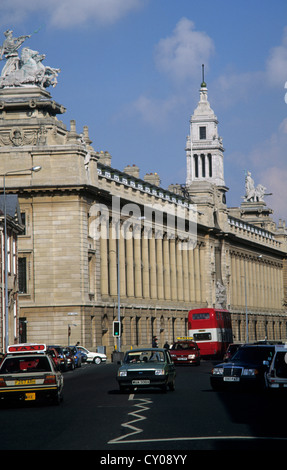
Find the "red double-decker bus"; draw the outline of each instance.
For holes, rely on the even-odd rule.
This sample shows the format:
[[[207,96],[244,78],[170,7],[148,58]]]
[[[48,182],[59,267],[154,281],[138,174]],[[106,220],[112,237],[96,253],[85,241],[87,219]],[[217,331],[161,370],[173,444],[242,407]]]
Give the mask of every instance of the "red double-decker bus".
[[[199,309],[190,310],[188,314],[188,333],[198,345],[200,349],[200,356],[223,356],[228,346],[232,341],[232,333],[231,316],[229,311],[225,310],[210,308],[203,308]]]

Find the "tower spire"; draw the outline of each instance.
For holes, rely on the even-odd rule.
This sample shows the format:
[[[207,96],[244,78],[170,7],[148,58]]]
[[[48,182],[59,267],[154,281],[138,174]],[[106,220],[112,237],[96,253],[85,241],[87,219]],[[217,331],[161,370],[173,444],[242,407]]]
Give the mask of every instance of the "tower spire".
[[[205,87],[206,89],[206,84],[204,80],[204,64],[202,64],[202,79],[201,88]]]
[[[225,187],[224,176],[223,154],[224,150],[221,137],[218,134],[218,123],[217,118],[209,103],[207,93],[207,86],[205,82],[204,71],[204,64],[202,64],[202,78],[201,87],[199,91],[200,98],[197,106],[193,114],[190,119],[190,133],[187,139],[186,146],[187,170],[186,185],[191,186],[200,185],[205,188],[206,183],[220,187]]]

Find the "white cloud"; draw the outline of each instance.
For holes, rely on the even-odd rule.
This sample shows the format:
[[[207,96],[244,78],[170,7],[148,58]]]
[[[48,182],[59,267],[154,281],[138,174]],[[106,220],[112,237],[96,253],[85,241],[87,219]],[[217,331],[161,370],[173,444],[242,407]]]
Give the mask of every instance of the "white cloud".
[[[13,3],[9,0],[1,0],[0,9],[1,22],[6,23],[13,22],[13,24],[18,23],[26,19],[32,13],[34,14],[38,12],[46,15],[47,22],[59,28],[68,28],[84,24],[93,21],[99,24],[111,24],[117,21],[130,12],[143,6],[150,0],[55,0],[47,0],[43,1],[35,0],[13,0]]]
[[[268,88],[276,86],[283,90],[287,77],[287,26],[284,30],[281,44],[271,49],[262,70],[249,72],[247,71],[238,73],[230,72],[229,70],[217,78],[215,85],[221,104],[228,106],[234,106],[236,103],[249,100],[255,93],[258,94],[266,91],[266,87]]]
[[[199,65],[203,64],[208,65],[209,59],[214,50],[214,45],[212,39],[205,33],[200,31],[196,31],[194,27],[194,23],[186,18],[182,18],[177,24],[171,36],[160,40],[155,49],[155,60],[157,68],[173,79],[181,81],[199,76],[200,72]]]
[[[94,20],[100,23],[105,24],[114,23],[131,11],[140,7],[144,3],[143,0],[80,0],[63,0],[59,1],[57,0],[51,15],[51,23],[59,27],[63,27],[77,25],[85,23]]]
[[[286,158],[287,138],[287,117],[281,123],[276,131],[267,139],[259,144],[245,157],[252,167],[254,171],[254,178],[256,181],[256,185],[259,183],[264,185],[267,189],[266,193],[272,193],[271,197],[265,199],[266,203],[275,210],[275,216],[283,218],[287,216],[286,212],[287,190],[286,180],[287,176]]]
[[[186,80],[197,79],[197,84],[201,73],[201,63],[207,67],[211,55],[214,51],[213,41],[206,33],[195,30],[194,23],[186,18],[182,18],[177,24],[171,35],[159,41],[155,48],[154,58],[157,69],[164,73],[173,80],[173,84],[181,84]],[[133,102],[129,108],[130,112],[135,112],[148,124],[159,129],[166,128],[182,105],[186,102],[186,96],[187,90],[183,87],[177,88],[167,95],[166,98],[160,99],[141,95],[138,99]]]
[[[285,27],[283,34],[282,43],[278,46],[271,49],[270,54],[267,60],[266,65],[266,77],[268,81],[271,85],[280,85],[284,84],[287,79],[287,27]]]
[[[214,86],[214,96],[217,95],[219,101],[222,106],[227,107],[234,106],[236,103],[244,101],[248,102],[250,100],[250,96],[260,93],[262,87],[258,87],[258,83],[263,84],[265,79],[265,75],[264,72],[256,72],[227,73],[218,77],[215,81]]]
[[[266,181],[267,192],[273,195],[265,197],[265,201],[268,207],[274,208],[274,218],[277,222],[279,218],[287,221],[286,207],[287,195],[287,188],[286,184],[287,174],[287,168],[275,167],[271,166],[262,172],[261,177],[263,186]]]
[[[178,107],[181,103],[180,97],[176,95],[167,97],[166,99],[152,99],[142,95],[132,104],[132,109],[136,111],[146,123],[154,127],[160,128],[164,128],[168,122],[170,116]]]

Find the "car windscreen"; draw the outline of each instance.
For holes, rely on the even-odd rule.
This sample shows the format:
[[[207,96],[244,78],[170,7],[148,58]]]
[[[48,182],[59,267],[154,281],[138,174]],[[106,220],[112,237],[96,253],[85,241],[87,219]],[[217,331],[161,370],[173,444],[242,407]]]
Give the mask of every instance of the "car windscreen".
[[[128,364],[133,363],[149,363],[162,362],[165,360],[164,353],[163,351],[149,350],[145,350],[143,351],[132,351],[127,353],[124,359],[124,363]]]
[[[0,375],[9,374],[19,374],[35,372],[51,372],[52,368],[50,362],[46,356],[38,357],[40,356],[26,356],[22,357],[7,357],[1,365],[0,370]]]
[[[172,347],[171,349],[174,350],[194,350],[196,349],[196,345],[193,343],[181,342],[183,343],[175,343]]]
[[[232,358],[232,362],[251,362],[255,364],[262,364],[263,361],[271,361],[272,358],[274,354],[274,347],[258,347],[254,346],[256,347],[245,347],[239,348],[239,349]]]

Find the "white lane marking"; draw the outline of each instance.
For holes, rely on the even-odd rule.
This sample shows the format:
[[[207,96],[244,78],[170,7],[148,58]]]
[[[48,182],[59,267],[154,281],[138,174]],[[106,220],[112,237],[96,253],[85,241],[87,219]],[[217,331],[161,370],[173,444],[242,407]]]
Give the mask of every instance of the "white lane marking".
[[[287,437],[251,436],[246,435],[238,436],[207,436],[185,437],[158,438],[144,439],[128,439],[128,437],[134,436],[144,431],[140,428],[134,425],[148,418],[139,414],[151,408],[146,405],[151,405],[153,402],[149,399],[134,398],[134,394],[130,394],[128,400],[131,401],[136,401],[140,402],[134,405],[138,410],[128,413],[132,417],[137,418],[122,424],[123,427],[131,430],[132,431],[117,438],[108,441],[108,444],[118,444],[125,443],[129,444],[140,443],[165,442],[187,441],[191,441],[234,440],[259,440],[286,441]]]
[[[153,403],[150,399],[138,398],[134,398],[134,394],[129,394],[129,400],[133,401],[137,401],[140,403],[135,403],[136,411],[133,411],[127,414],[135,419],[122,424],[122,428],[123,427],[128,429],[132,431],[108,442],[108,444],[115,444],[125,442],[128,437],[141,433],[144,430],[135,425],[136,424],[148,418],[140,414],[149,409],[149,405]]]
[[[116,439],[108,442],[108,444],[131,443],[148,443],[159,442],[188,441],[192,441],[225,440],[259,440],[286,441],[287,438],[283,437],[271,437],[265,436],[267,437],[257,436],[246,436],[209,436],[187,437],[181,437],[165,438],[143,439],[126,440],[123,438],[127,437],[123,435],[121,440]]]

